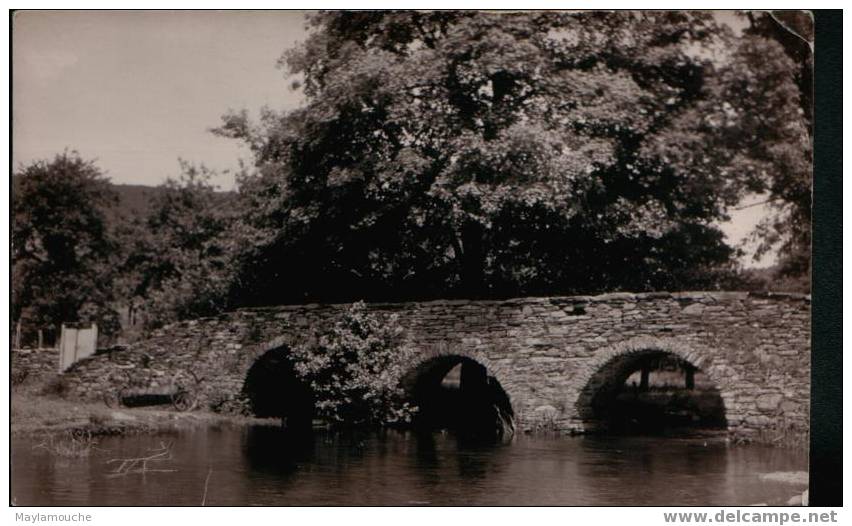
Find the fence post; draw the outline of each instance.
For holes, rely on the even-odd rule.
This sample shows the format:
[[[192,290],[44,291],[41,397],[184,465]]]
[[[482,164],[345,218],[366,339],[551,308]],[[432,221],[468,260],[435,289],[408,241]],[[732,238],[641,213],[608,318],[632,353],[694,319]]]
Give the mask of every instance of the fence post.
[[[42,329],[39,329],[38,332],[38,348],[39,350],[43,348],[43,333]]]
[[[59,372],[62,373],[63,371],[64,360],[65,350],[66,328],[64,323],[62,323],[61,326],[59,345]]]
[[[15,341],[15,345],[14,345],[16,350],[20,349],[21,331],[21,320],[19,319],[16,325]]]

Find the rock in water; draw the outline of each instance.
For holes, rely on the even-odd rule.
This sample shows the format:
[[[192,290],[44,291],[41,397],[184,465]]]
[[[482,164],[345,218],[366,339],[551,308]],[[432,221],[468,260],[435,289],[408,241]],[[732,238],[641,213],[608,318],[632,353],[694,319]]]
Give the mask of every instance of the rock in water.
[[[498,406],[496,407],[498,435],[501,441],[508,442],[513,439],[515,432],[515,428],[514,419],[511,414],[508,414]]]

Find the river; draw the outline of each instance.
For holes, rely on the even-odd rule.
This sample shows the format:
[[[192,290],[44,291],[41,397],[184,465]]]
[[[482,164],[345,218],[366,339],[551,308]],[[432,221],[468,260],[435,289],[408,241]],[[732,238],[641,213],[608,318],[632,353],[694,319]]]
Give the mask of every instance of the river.
[[[495,445],[467,444],[446,433],[419,434],[393,431],[348,435],[317,432],[312,439],[293,440],[278,428],[223,426],[162,435],[103,437],[85,458],[66,458],[46,451],[35,437],[12,438],[12,499],[18,505],[199,505],[203,501],[208,505],[718,505],[781,504],[805,488],[761,480],[761,473],[807,470],[805,453],[754,445],[734,446],[719,440],[636,437],[517,437],[512,443]],[[148,463],[148,472],[112,473],[122,465],[114,459],[152,456],[163,443],[169,454]]]

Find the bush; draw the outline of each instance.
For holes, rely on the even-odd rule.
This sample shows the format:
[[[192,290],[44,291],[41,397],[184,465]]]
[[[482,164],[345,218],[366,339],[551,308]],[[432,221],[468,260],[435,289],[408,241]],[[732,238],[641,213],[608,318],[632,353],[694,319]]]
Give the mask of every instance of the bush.
[[[93,437],[91,433],[82,429],[70,429],[60,433],[45,435],[43,441],[35,446],[34,449],[42,449],[54,456],[68,458],[75,458],[88,457],[97,443],[97,439]]]
[[[385,425],[410,421],[416,408],[406,402],[400,380],[411,360],[412,350],[405,342],[403,329],[395,316],[381,317],[369,312],[362,301],[351,306],[329,329],[315,331],[313,339],[294,346],[291,354],[296,373],[309,384],[314,394],[316,415],[336,424],[353,425]]]

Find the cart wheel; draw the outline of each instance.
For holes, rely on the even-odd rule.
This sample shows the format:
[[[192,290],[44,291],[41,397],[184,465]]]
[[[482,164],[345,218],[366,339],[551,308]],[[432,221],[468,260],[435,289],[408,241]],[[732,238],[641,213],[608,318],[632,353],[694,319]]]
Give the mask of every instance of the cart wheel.
[[[174,395],[172,402],[174,408],[178,411],[184,412],[192,410],[196,406],[196,402],[195,397],[186,391],[181,391]]]

